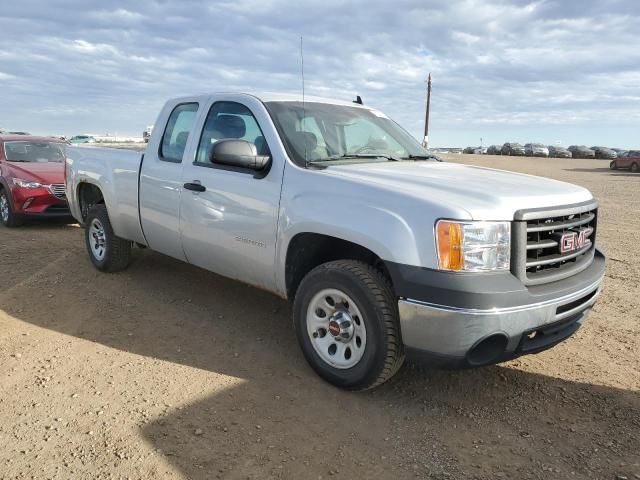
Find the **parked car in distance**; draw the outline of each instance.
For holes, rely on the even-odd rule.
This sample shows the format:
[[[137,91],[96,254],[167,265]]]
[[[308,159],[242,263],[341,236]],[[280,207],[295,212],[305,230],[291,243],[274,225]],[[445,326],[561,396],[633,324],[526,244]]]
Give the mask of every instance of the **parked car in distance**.
[[[66,142],[47,137],[2,134],[0,138],[0,222],[8,227],[18,226],[23,220],[31,218],[71,217],[66,200],[64,181],[64,163]]]
[[[629,151],[624,149],[613,148],[612,151],[613,149],[616,153],[618,158],[624,157]]]
[[[634,173],[640,173],[640,150],[633,150],[629,151],[621,157],[614,159],[610,164],[610,168],[613,170],[624,169],[628,169]]]
[[[560,158],[572,158],[572,154],[570,150],[564,147],[551,145],[547,147],[549,152],[549,157]]]
[[[27,136],[31,135],[30,133],[22,131],[9,131],[8,134],[13,135]]]
[[[517,143],[507,142],[502,147],[502,155],[519,156],[525,156],[525,149],[521,144]]]
[[[526,156],[539,157],[549,157],[549,151],[547,147],[539,143],[527,143],[524,147]]]
[[[486,148],[482,147],[466,147],[463,151],[464,154],[474,154],[481,155],[486,154],[487,150]]]
[[[598,146],[594,146],[590,148],[595,152],[595,158],[602,159],[613,159],[617,158],[617,154],[614,150],[607,147]]]
[[[605,258],[596,246],[598,205],[592,194],[582,187],[540,177],[437,161],[410,135],[381,112],[365,105],[311,97],[302,104],[298,95],[219,93],[172,99],[164,105],[145,152],[99,148],[68,147],[66,189],[74,217],[85,226],[85,243],[90,260],[99,271],[114,272],[128,267],[134,243],[277,294],[292,303],[294,333],[309,365],[328,382],[345,389],[360,390],[375,387],[396,374],[406,356],[452,366],[481,366],[544,350],[570,337],[579,328],[596,300],[604,274]]]
[[[95,143],[96,141],[94,137],[93,136],[85,135],[78,135],[74,136],[69,139],[69,143],[74,144]]]
[[[152,130],[153,132],[153,125],[149,125],[151,126],[147,126],[143,132],[143,139],[145,143],[148,143],[151,136]]]
[[[487,152],[488,155],[502,155],[502,146],[498,145],[490,145],[492,146],[488,147]]]
[[[577,146],[579,145],[573,145],[567,148],[572,153],[572,157],[575,158],[584,159],[595,158],[595,151],[583,145]]]

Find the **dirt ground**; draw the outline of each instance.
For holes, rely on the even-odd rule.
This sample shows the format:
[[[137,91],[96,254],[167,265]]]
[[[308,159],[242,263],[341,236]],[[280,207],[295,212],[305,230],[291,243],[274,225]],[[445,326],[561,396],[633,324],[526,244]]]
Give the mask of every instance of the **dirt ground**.
[[[465,155],[449,157],[454,161],[514,170],[574,182],[592,190],[601,203],[598,240],[609,256],[605,289],[588,322],[573,338],[551,350],[494,367],[461,371],[433,371],[407,366],[391,382],[373,391],[355,394],[337,390],[315,376],[302,357],[292,332],[289,305],[272,295],[217,276],[147,250],[135,250],[135,261],[124,274],[100,274],[89,264],[80,227],[39,223],[15,229],[0,228],[0,479],[298,479],[511,478],[534,479],[561,478],[640,479],[640,249],[640,175],[608,171],[606,161],[515,158]]]

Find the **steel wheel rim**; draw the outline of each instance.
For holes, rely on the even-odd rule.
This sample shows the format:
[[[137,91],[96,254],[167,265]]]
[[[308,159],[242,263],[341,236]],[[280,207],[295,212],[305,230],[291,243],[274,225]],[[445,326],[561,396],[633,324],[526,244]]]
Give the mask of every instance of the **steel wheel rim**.
[[[8,221],[9,215],[9,206],[8,201],[5,194],[1,195],[0,196],[0,215],[2,219],[4,222]]]
[[[307,309],[306,320],[308,337],[315,351],[324,362],[337,369],[348,369],[357,365],[362,358],[366,348],[366,333],[365,320],[355,302],[345,293],[337,289],[323,289],[314,295]]]
[[[106,252],[106,240],[105,231],[103,226],[101,222],[97,219],[93,219],[90,225],[89,230],[89,242],[92,255],[98,260],[101,261],[103,260]]]

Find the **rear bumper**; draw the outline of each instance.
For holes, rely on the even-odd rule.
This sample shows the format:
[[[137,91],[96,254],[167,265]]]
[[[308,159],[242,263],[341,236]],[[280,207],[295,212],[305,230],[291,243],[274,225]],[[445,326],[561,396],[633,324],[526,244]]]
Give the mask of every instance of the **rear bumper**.
[[[599,295],[604,274],[604,257],[599,251],[591,266],[575,277],[545,285],[544,289],[523,287],[524,291],[494,291],[486,285],[488,278],[480,279],[479,283],[485,290],[480,297],[471,296],[469,282],[457,293],[451,290],[451,284],[447,285],[448,294],[439,296],[447,302],[439,302],[435,299],[423,299],[401,298],[398,303],[403,342],[409,359],[436,366],[459,367],[471,367],[496,363],[525,354],[535,353],[548,349],[568,338],[580,328]],[[444,277],[440,285],[448,282]],[[540,295],[531,295],[531,291]],[[520,300],[514,304],[514,298]]]

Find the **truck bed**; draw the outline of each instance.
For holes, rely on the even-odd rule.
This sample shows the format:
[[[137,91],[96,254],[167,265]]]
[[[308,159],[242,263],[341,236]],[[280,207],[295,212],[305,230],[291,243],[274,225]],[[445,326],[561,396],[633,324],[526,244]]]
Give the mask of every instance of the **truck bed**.
[[[76,146],[67,147],[67,159],[68,167],[74,171],[75,175],[68,175],[67,195],[70,200],[70,208],[72,213],[77,220],[82,221],[79,205],[72,202],[79,196],[70,194],[82,182],[91,183],[101,188],[114,231],[118,236],[136,241],[141,243],[145,243],[140,224],[138,205],[139,172],[144,153],[139,151],[124,149]]]

